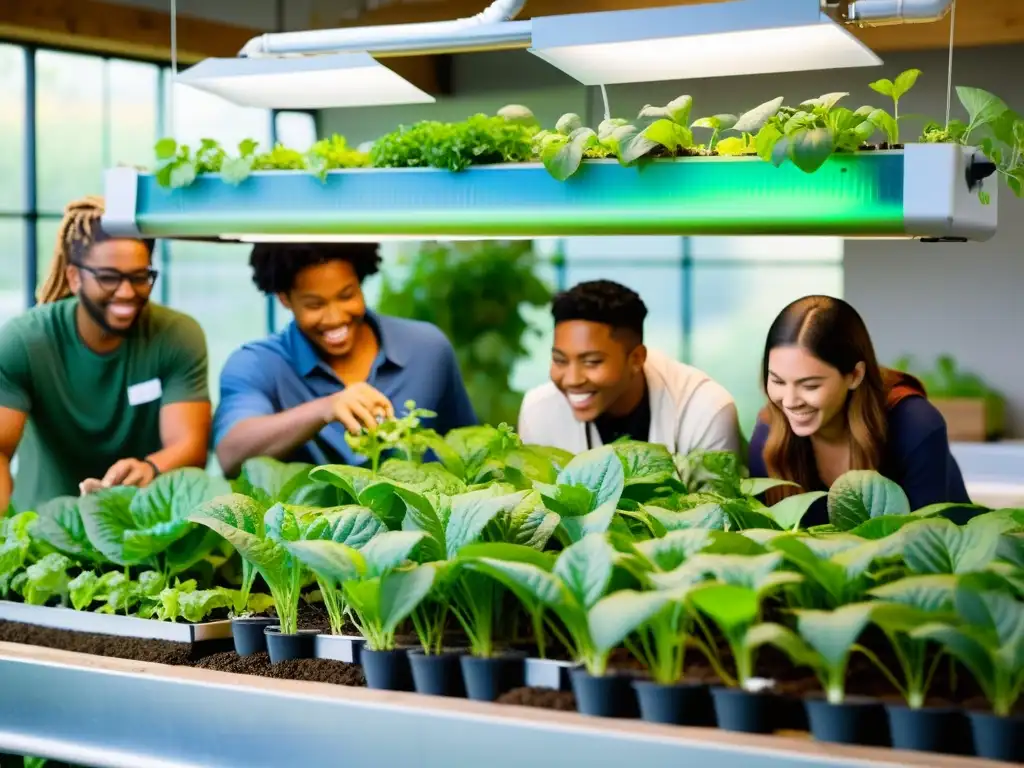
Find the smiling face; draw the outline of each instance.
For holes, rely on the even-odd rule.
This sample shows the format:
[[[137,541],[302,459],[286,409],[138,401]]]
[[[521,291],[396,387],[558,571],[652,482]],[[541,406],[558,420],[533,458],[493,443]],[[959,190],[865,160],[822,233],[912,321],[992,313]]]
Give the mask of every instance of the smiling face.
[[[352,265],[346,261],[336,259],[302,268],[296,275],[292,289],[279,297],[283,304],[293,312],[297,326],[314,345],[329,358],[341,358],[351,353],[364,322],[367,309],[357,274]]]
[[[555,326],[550,375],[552,382],[567,398],[577,421],[592,421],[605,411],[622,416],[636,406],[628,401],[632,393],[643,391],[643,366],[646,356],[646,349],[642,344],[630,345],[607,324],[581,320],[572,320],[559,323]]]
[[[769,352],[766,388],[769,400],[783,412],[794,434],[805,438],[845,424],[845,409],[849,393],[862,383],[866,364],[858,363],[850,374],[846,375],[813,355],[801,346],[778,346]]]
[[[79,265],[69,265],[67,276],[69,286],[93,321],[109,334],[123,335],[131,330],[148,301],[156,274],[151,268],[151,254],[146,244],[137,240],[113,239],[94,244]]]

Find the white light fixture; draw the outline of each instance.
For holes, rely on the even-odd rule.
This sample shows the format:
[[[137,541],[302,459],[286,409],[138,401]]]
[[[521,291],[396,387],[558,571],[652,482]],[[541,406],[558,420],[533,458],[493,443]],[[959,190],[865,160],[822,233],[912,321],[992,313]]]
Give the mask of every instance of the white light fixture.
[[[178,75],[177,82],[215,94],[239,105],[275,109],[314,109],[336,107],[376,106],[435,102],[435,98],[365,53],[341,53],[329,55],[270,58],[216,58],[206,59]]]
[[[586,85],[601,85],[881,65],[881,59],[843,27],[821,12],[820,0],[737,0],[733,1],[649,9],[535,17],[532,21],[532,53]]]

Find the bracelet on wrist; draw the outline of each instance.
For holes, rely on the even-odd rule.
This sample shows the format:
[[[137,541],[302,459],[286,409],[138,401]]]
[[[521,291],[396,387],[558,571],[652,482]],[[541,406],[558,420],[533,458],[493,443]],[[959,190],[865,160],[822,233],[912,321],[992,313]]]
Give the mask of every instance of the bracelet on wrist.
[[[153,469],[154,474],[154,478],[161,476],[161,471],[155,462],[148,458],[144,458],[142,461],[147,464]]]

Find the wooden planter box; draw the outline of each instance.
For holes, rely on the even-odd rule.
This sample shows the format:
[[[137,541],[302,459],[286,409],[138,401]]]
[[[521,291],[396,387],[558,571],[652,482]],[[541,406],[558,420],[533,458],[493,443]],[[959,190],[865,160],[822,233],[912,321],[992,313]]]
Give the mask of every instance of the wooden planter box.
[[[948,438],[951,442],[983,442],[999,438],[1004,430],[1004,421],[1005,410],[1001,401],[993,399],[977,398],[931,398],[930,402],[939,410],[946,422]]]

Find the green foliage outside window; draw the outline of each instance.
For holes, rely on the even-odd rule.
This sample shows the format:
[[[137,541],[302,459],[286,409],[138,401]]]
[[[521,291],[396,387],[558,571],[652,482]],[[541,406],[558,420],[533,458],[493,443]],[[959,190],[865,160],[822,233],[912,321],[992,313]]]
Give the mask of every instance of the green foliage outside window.
[[[408,274],[400,278],[384,274],[378,309],[381,313],[431,322],[440,328],[453,344],[470,398],[482,423],[498,424],[504,422],[515,424],[523,393],[514,391],[510,380],[515,364],[529,354],[524,344],[528,334],[540,333],[523,315],[523,306],[544,307],[554,297],[551,288],[535,274],[538,260],[529,241],[481,241],[461,243],[425,243],[409,264]]]

